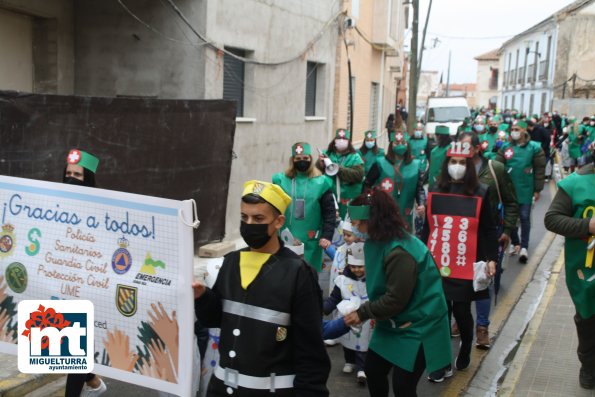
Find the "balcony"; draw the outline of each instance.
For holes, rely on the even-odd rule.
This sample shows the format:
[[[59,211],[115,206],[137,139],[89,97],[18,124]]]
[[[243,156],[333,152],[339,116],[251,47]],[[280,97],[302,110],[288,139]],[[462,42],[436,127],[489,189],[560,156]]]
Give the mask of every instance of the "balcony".
[[[524,84],[525,76],[525,69],[524,67],[520,67],[518,70],[518,76],[517,83],[522,85]]]
[[[539,69],[540,71],[539,76],[539,80],[542,81],[546,81],[548,77],[548,68],[549,60],[546,59],[546,60],[540,62],[539,65]]]
[[[533,65],[529,65],[527,69],[528,83],[534,83],[535,79],[535,64],[531,64]]]
[[[380,1],[375,1],[373,8],[373,23],[370,41],[379,46],[398,50],[396,38],[391,36],[390,25],[388,24],[397,24],[396,18],[400,17],[396,11],[397,9],[396,1],[392,0],[384,0]],[[389,3],[393,1],[393,8],[392,6],[393,14],[389,21],[387,17],[391,8]]]
[[[509,72],[509,79],[508,84],[514,87],[517,74],[517,69],[514,69]]]

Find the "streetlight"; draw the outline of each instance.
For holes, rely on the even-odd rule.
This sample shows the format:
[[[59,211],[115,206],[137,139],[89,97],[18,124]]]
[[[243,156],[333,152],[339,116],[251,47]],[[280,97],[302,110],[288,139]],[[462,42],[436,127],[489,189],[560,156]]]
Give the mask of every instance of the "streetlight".
[[[540,58],[541,56],[540,52],[533,50],[530,49],[533,43],[533,41],[531,40],[526,40],[524,41],[526,49],[526,54],[534,53],[535,54]]]

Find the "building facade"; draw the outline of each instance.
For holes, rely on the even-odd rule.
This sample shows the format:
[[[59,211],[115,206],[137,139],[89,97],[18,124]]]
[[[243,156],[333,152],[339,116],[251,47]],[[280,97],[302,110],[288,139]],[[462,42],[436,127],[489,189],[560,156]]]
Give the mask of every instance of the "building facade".
[[[478,56],[474,58],[477,62],[477,73],[476,84],[475,101],[478,106],[493,109],[497,107],[498,91],[499,69],[499,63],[498,48],[487,53]]]

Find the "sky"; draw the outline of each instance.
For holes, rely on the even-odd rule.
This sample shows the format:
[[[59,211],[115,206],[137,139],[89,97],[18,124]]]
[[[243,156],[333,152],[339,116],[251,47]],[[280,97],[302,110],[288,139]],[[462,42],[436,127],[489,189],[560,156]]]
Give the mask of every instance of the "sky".
[[[505,41],[533,26],[574,1],[575,0],[433,0],[425,44],[426,49],[424,52],[422,70],[436,70],[443,73],[443,82],[446,83],[449,51],[452,51],[450,83],[472,83],[476,82],[477,62],[472,58],[500,47]],[[430,0],[420,0],[419,33],[421,38]],[[440,40],[434,49],[434,38]],[[411,37],[408,32],[407,40]]]

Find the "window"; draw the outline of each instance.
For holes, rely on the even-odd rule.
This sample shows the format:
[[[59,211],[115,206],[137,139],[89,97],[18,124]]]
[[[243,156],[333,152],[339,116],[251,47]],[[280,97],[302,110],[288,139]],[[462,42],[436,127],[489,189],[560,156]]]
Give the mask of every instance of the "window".
[[[534,94],[531,94],[530,96],[529,103],[529,107],[528,116],[532,116],[533,115],[534,105]]]
[[[369,129],[373,130],[376,129],[378,120],[378,114],[379,92],[379,84],[374,82],[371,83],[370,100],[370,110],[369,125]]]
[[[520,99],[519,110],[521,113],[524,112],[525,107],[524,106],[524,101],[525,95],[523,94],[521,94]]]
[[[404,11],[405,25],[405,29],[409,29],[409,7],[404,7]]]
[[[317,72],[318,64],[314,62],[307,62],[306,81],[305,113],[306,116],[316,116],[316,102],[317,80]]]
[[[542,114],[546,111],[547,93],[543,92],[545,93],[542,93],[541,100],[540,114]]]
[[[517,49],[516,54],[516,61],[515,72],[514,77],[512,82],[513,86],[517,81],[517,75],[519,72],[519,59],[520,51],[521,50]]]
[[[539,41],[537,41],[535,46],[534,63],[535,67],[533,71],[533,82],[535,82],[537,78],[538,59],[539,47]]]
[[[489,89],[492,90],[496,90],[498,87],[499,68],[492,68],[491,71],[491,75],[489,81]]]
[[[244,92],[245,66],[244,62],[226,53],[224,55],[224,66],[223,89],[223,99],[228,100],[236,101],[236,117],[244,117]],[[245,57],[245,51],[243,50],[225,47],[226,50],[240,57]]]
[[[512,95],[511,106],[512,109],[515,109],[515,95]]]
[[[504,99],[504,109],[509,109],[508,106],[508,97],[505,96]]]

